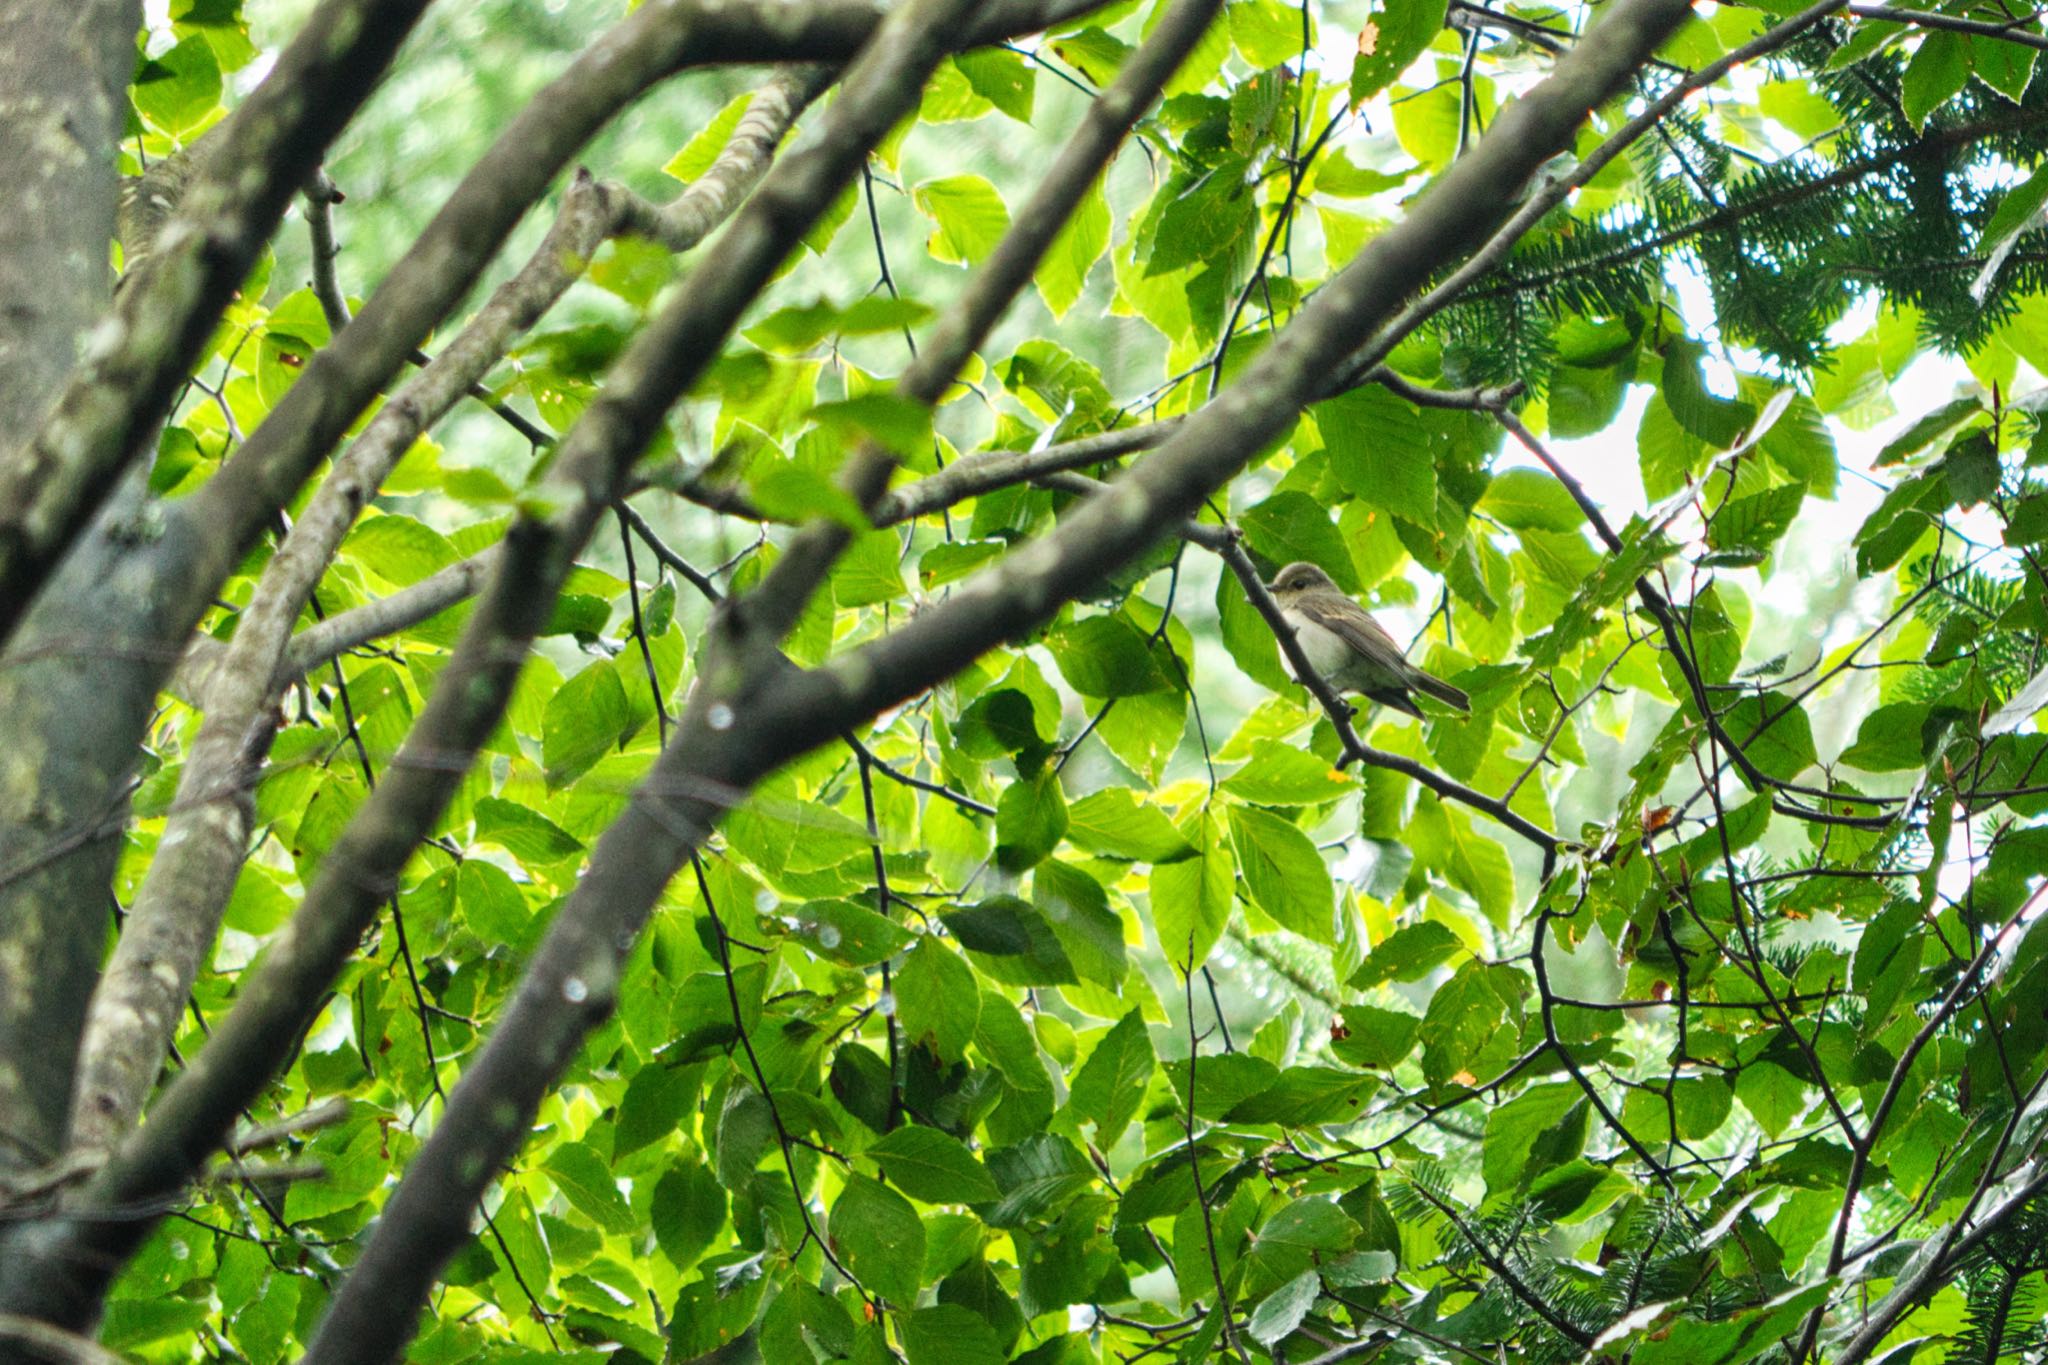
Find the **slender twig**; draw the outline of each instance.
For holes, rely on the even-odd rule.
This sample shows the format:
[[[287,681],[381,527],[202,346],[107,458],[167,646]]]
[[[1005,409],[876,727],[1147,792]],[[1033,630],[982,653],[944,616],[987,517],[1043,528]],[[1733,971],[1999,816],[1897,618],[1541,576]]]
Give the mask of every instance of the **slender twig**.
[[[1927,11],[1898,8],[1886,5],[1851,3],[1846,6],[1847,12],[1858,17],[1981,36],[2013,43],[2048,52],[2048,37],[2023,27],[2037,22],[2039,15],[2029,14],[1998,23]]]

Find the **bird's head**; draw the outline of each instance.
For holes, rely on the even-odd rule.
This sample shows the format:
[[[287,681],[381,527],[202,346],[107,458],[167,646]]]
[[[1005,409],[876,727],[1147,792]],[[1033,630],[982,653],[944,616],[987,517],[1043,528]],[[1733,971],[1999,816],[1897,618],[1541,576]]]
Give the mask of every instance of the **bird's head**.
[[[1290,599],[1304,592],[1320,590],[1338,591],[1334,582],[1320,567],[1308,562],[1293,562],[1284,567],[1267,587],[1277,598]]]

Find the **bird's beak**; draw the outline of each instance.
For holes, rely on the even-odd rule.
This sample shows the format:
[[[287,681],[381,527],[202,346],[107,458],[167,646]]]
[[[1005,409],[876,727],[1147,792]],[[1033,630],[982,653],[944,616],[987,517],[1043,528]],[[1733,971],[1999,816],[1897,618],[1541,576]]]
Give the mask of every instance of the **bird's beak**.
[[[1262,585],[1270,594],[1277,594],[1280,590],[1279,585],[1275,582],[1273,583],[1262,583]]]

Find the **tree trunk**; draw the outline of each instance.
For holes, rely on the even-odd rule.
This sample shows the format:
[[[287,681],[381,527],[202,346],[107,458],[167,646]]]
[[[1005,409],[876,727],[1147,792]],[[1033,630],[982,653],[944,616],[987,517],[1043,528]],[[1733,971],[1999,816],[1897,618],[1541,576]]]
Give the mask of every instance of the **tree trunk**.
[[[66,697],[91,696],[102,666],[90,657],[50,653],[56,621],[17,637],[10,667],[0,668],[0,856],[0,1176],[48,1162],[62,1146],[78,1033],[99,959],[108,910],[105,892],[118,848],[121,810],[109,802],[132,762],[132,745],[119,755],[90,754],[93,727],[54,714]],[[116,149],[127,119],[126,85],[133,70],[140,0],[0,1],[0,185],[8,186],[9,212],[0,216],[0,433],[33,432],[73,367],[89,330],[107,306],[118,193]]]

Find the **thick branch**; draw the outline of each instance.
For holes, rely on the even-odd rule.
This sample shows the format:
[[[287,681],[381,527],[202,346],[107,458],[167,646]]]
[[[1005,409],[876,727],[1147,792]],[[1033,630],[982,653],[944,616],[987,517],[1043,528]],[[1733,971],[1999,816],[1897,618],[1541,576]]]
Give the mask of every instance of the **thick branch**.
[[[98,331],[53,412],[31,439],[0,461],[0,640],[8,637],[64,552],[118,481],[118,475],[146,431],[160,418],[212,332],[217,318],[325,148],[371,91],[428,0],[328,0],[313,15],[269,75],[234,116],[134,284],[122,290],[113,315]]]
[[[1141,116],[1194,47],[1221,8],[1221,0],[1178,0],[1120,69],[1115,80],[1089,105],[1080,125],[990,255],[979,265],[897,383],[897,395],[912,403],[934,407],[1019,292]],[[850,527],[825,519],[805,528],[786,548],[758,592],[739,605],[743,621],[764,643],[779,644],[853,536]],[[897,464],[894,454],[873,440],[863,442],[842,473],[840,481],[863,509],[873,509]]]
[[[576,554],[624,487],[631,464],[653,439],[667,409],[719,354],[738,317],[898,118],[914,106],[918,91],[887,44],[864,86],[851,84],[826,117],[814,142],[784,159],[714,244],[686,287],[653,319],[614,366],[604,390],[562,440],[547,483],[552,511],[517,521],[506,536],[504,559],[393,765],[321,864],[320,874],[290,923],[274,940],[207,1044],[77,1201],[83,1209],[124,1210],[122,1219],[78,1218],[47,1231],[29,1256],[0,1271],[0,1290],[56,1305],[55,1312],[74,1318],[88,1313],[100,1285],[153,1222],[133,1210],[150,1209],[183,1186],[220,1142],[236,1114],[288,1059],[291,1043],[345,963],[417,845],[461,782],[474,755],[501,718],[530,642],[545,624]],[[395,1339],[387,1305],[374,1335],[349,1341]],[[467,1207],[448,1214],[466,1229]]]
[[[668,859],[675,840],[653,829],[631,805],[602,841],[617,854],[608,865],[602,850],[555,923],[485,1051],[450,1097],[442,1122],[385,1208],[379,1227],[336,1298],[307,1354],[309,1362],[381,1360],[397,1353],[412,1334],[415,1314],[447,1260],[466,1241],[477,1195],[520,1141],[541,1095],[573,1054],[585,1028],[614,1005],[621,939],[629,944],[647,902],[610,893],[605,873],[623,863],[634,886],[648,859]],[[556,467],[581,486],[580,506],[548,529],[579,545],[597,516],[617,499],[630,460],[652,436],[652,420],[716,355],[739,314],[894,123],[917,105],[925,80],[952,46],[950,38],[976,0],[915,0],[893,10],[851,68],[815,142],[783,161],[692,277],[703,286],[687,290],[638,338],[561,452]],[[482,610],[448,672],[481,655],[484,668],[507,652]],[[640,423],[601,460],[589,457],[576,437],[589,429],[598,441],[637,417]],[[541,606],[551,603],[569,566],[560,554]],[[497,668],[500,705],[517,669]],[[625,405],[644,394],[659,395],[660,403],[635,412]],[[703,706],[694,706],[684,724],[703,731]],[[444,677],[434,701],[455,689],[456,680]],[[488,731],[463,736],[472,750]],[[528,640],[539,621],[518,622]],[[676,853],[660,882],[681,864]],[[320,964],[331,975],[340,962]]]
[[[446,1117],[385,1209],[382,1224],[325,1325],[313,1355],[327,1358],[347,1325],[351,1348],[380,1356],[401,1339],[432,1275],[468,1234],[468,1213],[484,1180],[520,1143],[527,1117],[614,1001],[622,960],[660,891],[729,805],[778,764],[952,674],[987,649],[1044,619],[1183,518],[1293,416],[1326,372],[1322,357],[1343,352],[1487,221],[1501,183],[1518,183],[1567,140],[1591,107],[1616,88],[1688,11],[1675,0],[1617,0],[1602,23],[1546,83],[1504,114],[1484,144],[1450,172],[1407,221],[1384,234],[1267,349],[1222,398],[1186,423],[1165,448],[1038,543],[1019,551],[908,626],[813,673],[780,664],[771,677],[707,674],[672,743],[595,850],[586,875],[551,927],[519,994],[450,1103]]]
[[[622,219],[623,191],[609,191],[579,173],[549,233],[522,268],[430,364],[386,403],[342,456],[267,564],[221,658],[211,671],[203,702],[207,715],[187,757],[167,829],[94,998],[74,1100],[73,1141],[111,1148],[139,1115],[237,877],[251,830],[253,773],[273,738],[276,687],[294,671],[286,656],[292,625],[363,506],[424,429],[443,416],[568,289]],[[668,240],[678,251],[696,244],[761,177],[776,146],[825,81],[823,67],[781,74],[764,88],[718,162],[668,209],[678,221]],[[334,628],[311,649],[347,648],[361,630],[383,633],[416,609],[436,610],[477,590],[484,580],[480,556],[374,606],[382,611]]]
[[[6,186],[7,210],[0,214],[0,432],[27,432],[43,419],[109,293],[106,243],[114,232],[118,191],[115,162],[142,8],[136,0],[93,0],[56,6],[39,0],[0,0],[0,185]],[[53,879],[46,895],[15,895],[0,881],[0,1059],[0,1168],[0,1177],[50,1160],[60,1147],[72,1069],[68,1052],[98,960],[98,948],[70,917],[72,901]],[[45,724],[47,708],[18,677],[0,681],[0,843],[6,863],[63,856],[66,829],[92,829],[91,842],[100,843],[105,788],[93,792],[90,777],[63,793],[46,779],[64,766],[47,751],[63,741],[38,728],[39,743],[17,742],[16,727]]]

